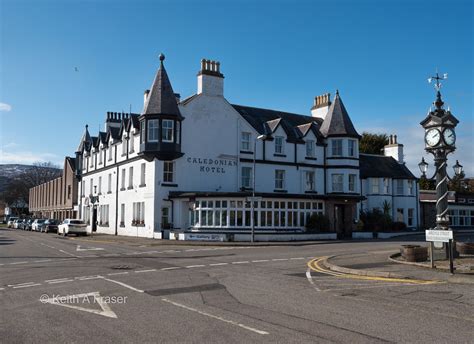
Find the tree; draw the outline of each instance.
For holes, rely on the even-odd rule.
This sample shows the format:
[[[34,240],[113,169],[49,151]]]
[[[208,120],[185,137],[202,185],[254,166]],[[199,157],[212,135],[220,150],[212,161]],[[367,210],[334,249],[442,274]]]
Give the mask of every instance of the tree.
[[[422,176],[421,176],[419,180],[419,184],[420,190],[435,190],[435,182],[432,180],[428,180],[426,177]]]
[[[2,194],[0,198],[4,200],[8,204],[12,204],[16,202],[23,202],[28,203],[29,199],[29,189],[33,187],[44,183],[59,177],[61,176],[62,170],[58,168],[60,167],[50,162],[45,162],[43,163],[39,162],[33,164],[33,166],[11,180],[6,189]]]
[[[384,146],[388,144],[389,140],[387,134],[383,133],[379,134],[375,134],[366,132],[362,132],[362,137],[359,142],[359,149],[360,153],[373,154],[381,155],[383,150]]]

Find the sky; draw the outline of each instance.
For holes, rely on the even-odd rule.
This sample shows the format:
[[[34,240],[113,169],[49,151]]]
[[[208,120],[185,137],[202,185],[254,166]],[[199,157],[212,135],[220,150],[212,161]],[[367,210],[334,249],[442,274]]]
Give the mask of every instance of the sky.
[[[460,122],[457,128],[457,151],[448,158],[451,167],[458,158],[469,177],[474,177],[473,64],[473,5],[471,0],[299,1],[266,1],[248,0],[217,1],[63,0],[49,1],[0,0],[0,163],[32,163],[38,161],[49,161],[62,165],[64,156],[73,156],[87,123],[93,136],[102,129],[107,111],[141,112],[143,104],[143,91],[150,87],[159,64],[158,56],[162,51],[166,56],[165,65],[174,89],[184,97],[196,93],[196,75],[202,58],[219,60],[225,77],[225,97],[232,103],[309,114],[315,96],[337,89],[358,132],[397,134],[399,143],[404,144],[405,159],[412,172],[419,176],[417,164],[423,155],[432,166],[433,159],[424,152],[423,130],[420,125],[435,97],[435,90],[426,80],[438,70],[449,75],[442,88],[443,100]]]

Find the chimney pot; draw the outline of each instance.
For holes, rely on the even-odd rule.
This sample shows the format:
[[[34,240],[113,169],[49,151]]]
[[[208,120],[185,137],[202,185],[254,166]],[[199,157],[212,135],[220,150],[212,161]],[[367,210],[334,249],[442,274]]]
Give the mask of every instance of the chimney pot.
[[[397,135],[394,135],[394,144],[397,144]]]

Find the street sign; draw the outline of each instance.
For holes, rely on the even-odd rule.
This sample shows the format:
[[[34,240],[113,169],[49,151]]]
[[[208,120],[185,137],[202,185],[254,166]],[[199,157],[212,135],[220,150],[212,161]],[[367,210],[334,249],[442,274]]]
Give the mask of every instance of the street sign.
[[[262,197],[248,197],[247,196],[246,201],[253,202],[251,201],[256,202],[263,200],[262,199]]]
[[[446,242],[446,243],[453,239],[453,231],[451,230],[427,230],[425,231],[426,237],[426,241],[439,242]]]

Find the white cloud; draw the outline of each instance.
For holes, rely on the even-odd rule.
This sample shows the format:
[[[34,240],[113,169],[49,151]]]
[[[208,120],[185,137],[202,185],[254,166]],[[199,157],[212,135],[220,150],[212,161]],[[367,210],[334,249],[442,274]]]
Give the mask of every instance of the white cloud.
[[[15,152],[8,152],[0,148],[0,164],[32,164],[36,162],[52,162],[56,164],[62,164],[62,160],[57,155],[49,153],[35,153],[27,151]]]
[[[8,112],[12,110],[12,106],[8,104],[0,102],[0,111],[3,111]]]

